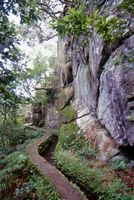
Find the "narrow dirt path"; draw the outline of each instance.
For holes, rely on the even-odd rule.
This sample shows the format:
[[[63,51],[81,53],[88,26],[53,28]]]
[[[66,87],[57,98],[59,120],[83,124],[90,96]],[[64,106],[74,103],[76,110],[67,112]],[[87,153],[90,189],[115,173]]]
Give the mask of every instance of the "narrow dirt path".
[[[41,144],[48,140],[52,135],[53,134],[49,133],[47,134],[46,134],[35,142],[27,147],[27,151],[29,156],[33,163],[37,166],[41,173],[48,177],[48,179],[54,186],[59,193],[62,199],[63,200],[86,200],[86,199],[78,190],[75,186],[71,184],[59,170],[55,167],[49,163],[48,163],[46,159],[39,155],[38,148]]]

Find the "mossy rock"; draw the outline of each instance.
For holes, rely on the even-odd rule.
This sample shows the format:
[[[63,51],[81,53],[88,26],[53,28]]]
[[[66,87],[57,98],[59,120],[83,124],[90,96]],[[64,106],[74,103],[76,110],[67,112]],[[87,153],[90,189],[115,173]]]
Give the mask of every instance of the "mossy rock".
[[[77,123],[71,122],[73,123],[69,123],[65,125],[62,125],[61,129],[60,130],[60,134],[63,135],[75,135],[76,137],[78,129],[78,128],[76,124]]]
[[[58,97],[59,101],[58,99],[58,105],[59,109],[62,109],[70,104],[70,100],[73,98],[74,94],[73,87],[71,86],[65,88],[64,89],[63,87]]]
[[[77,125],[73,122],[65,125],[62,125],[60,129],[60,134],[57,146],[56,147],[56,151],[57,151],[63,148],[64,149],[68,149],[69,146],[72,142],[74,140],[77,138],[78,129]]]
[[[61,123],[62,125],[62,123],[66,123],[71,121],[75,119],[76,117],[76,112],[73,106],[70,105],[66,107],[62,110],[60,110],[59,115],[59,119]]]

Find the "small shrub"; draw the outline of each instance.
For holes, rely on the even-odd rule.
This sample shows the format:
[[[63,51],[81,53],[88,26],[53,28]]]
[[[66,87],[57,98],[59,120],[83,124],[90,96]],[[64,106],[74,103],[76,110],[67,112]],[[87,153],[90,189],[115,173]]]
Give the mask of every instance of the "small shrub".
[[[123,160],[115,160],[114,162],[113,160],[111,164],[113,169],[122,170],[124,170],[127,166],[126,162]]]
[[[67,14],[62,19],[61,17],[55,22],[53,22],[52,27],[58,32],[61,37],[64,37],[66,35],[70,35],[70,34],[79,36],[83,33],[88,34],[87,25],[86,23],[87,19],[87,15],[85,11],[85,9],[83,5],[82,5],[77,9],[73,8],[69,8]]]
[[[23,171],[23,170],[26,166],[27,161],[27,157],[23,154],[20,152],[14,152],[14,153],[7,156],[5,164],[5,168],[2,170],[1,169],[0,176],[0,193],[4,194],[4,191],[7,191],[11,188],[16,185],[16,184],[15,180],[16,181],[18,176],[19,176],[21,171]],[[10,195],[9,194],[5,194],[8,195],[10,198]]]
[[[26,199],[28,200],[32,199],[45,200],[43,199],[49,200],[53,199],[54,200],[61,200],[60,196],[49,182],[46,177],[39,173],[39,172],[38,168],[33,165],[28,159],[25,155],[20,152],[14,152],[13,154],[9,155],[6,159],[6,163],[5,167],[0,173],[0,198],[5,200],[10,199],[17,199],[22,200]]]
[[[57,21],[53,22],[52,26],[59,34],[62,38],[67,35],[67,36],[71,36],[71,35],[79,37],[81,35],[85,35],[87,39],[87,36],[92,36],[94,30],[103,38],[105,42],[109,44],[117,39],[121,38],[125,33],[127,25],[127,21],[124,19],[120,19],[116,17],[113,17],[109,18],[106,16],[101,16],[99,12],[99,10],[94,11],[89,17],[87,14],[84,5],[80,5],[79,7],[73,8],[69,8],[66,14],[63,18],[60,17]]]
[[[102,190],[101,186],[100,177],[98,173],[93,169],[87,168],[89,167],[85,164],[87,163],[82,163],[78,158],[78,157],[74,155],[70,155],[69,152],[60,150],[62,151],[58,151],[60,152],[55,153],[55,157],[56,163],[59,169],[60,168],[67,176],[71,177],[72,181],[79,185],[84,186],[84,189],[85,187],[87,191],[91,191],[91,189],[95,190],[96,185],[100,186],[100,190]]]
[[[47,177],[41,174],[38,168],[30,161],[28,163],[29,179],[29,183],[32,185],[34,185],[36,196],[38,200],[53,200],[51,199],[56,200],[61,200],[59,193],[58,193],[49,181]]]
[[[35,185],[36,193],[38,200],[45,200],[43,199],[48,200],[53,200],[51,199],[56,200],[61,200],[60,196],[59,195],[56,191],[44,176],[43,178],[41,177],[37,177],[36,181],[35,179],[36,183],[36,187]]]
[[[21,200],[28,199],[26,200],[35,199],[33,200],[37,199],[35,197],[35,183],[33,182],[26,182],[21,185],[17,186],[14,193],[15,193],[16,197],[20,200]]]
[[[78,133],[78,128],[76,124],[72,122],[73,123],[71,123],[64,125],[61,126],[59,139],[58,142],[56,149],[56,151],[59,150],[63,149],[66,150],[72,150],[76,154],[82,159],[86,158],[87,159],[92,159],[97,157],[97,150],[93,147],[91,145],[88,141],[86,141],[83,135],[83,133]]]
[[[78,145],[77,142],[74,148],[78,148],[76,149],[76,153],[80,158],[84,158],[92,160],[90,159],[96,159],[97,155],[97,150],[90,145],[88,141],[87,143],[86,141],[82,143],[80,139],[80,145]],[[80,146],[80,149],[79,147]]]
[[[24,154],[18,151],[17,151],[13,153],[8,155],[6,159],[6,160],[7,163],[6,168],[13,168],[13,169],[17,168],[17,166],[21,168],[24,167],[28,159],[27,158]]]

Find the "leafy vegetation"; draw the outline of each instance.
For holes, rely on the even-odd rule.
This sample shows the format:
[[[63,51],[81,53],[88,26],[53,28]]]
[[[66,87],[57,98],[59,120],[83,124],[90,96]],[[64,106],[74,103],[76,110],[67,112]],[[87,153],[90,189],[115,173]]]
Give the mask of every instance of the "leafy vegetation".
[[[34,131],[26,129],[25,126],[24,126],[21,124],[14,125],[13,123],[9,123],[4,126],[1,124],[0,125],[0,152],[2,157],[4,157],[9,154],[17,150],[18,149],[24,150],[27,144],[31,142],[36,138],[41,137],[43,134],[43,132],[39,131]]]
[[[134,4],[133,0],[130,0],[126,1],[122,1],[119,7],[120,7],[121,10],[129,12],[133,15],[134,13]]]
[[[0,176],[0,193],[4,195],[4,191],[7,191],[15,185],[15,178],[16,180],[18,175],[19,177],[19,173],[23,170],[21,169],[24,169],[27,161],[27,157],[21,153],[19,152],[14,152],[14,153],[7,156],[4,169],[2,171],[1,169]]]
[[[39,177],[40,178],[35,177],[36,179],[35,178],[36,184],[36,191],[38,200],[44,200],[44,198],[48,200],[52,200],[52,199],[56,200],[60,200],[61,199],[58,193],[54,190],[52,186],[48,181],[47,179]]]
[[[0,41],[1,45],[0,68],[0,107],[1,105],[0,111],[2,109],[4,113],[4,116],[9,113],[10,116],[10,110],[14,112],[16,112],[17,107],[20,102],[21,98],[21,96],[17,95],[15,91],[16,88],[19,83],[18,79],[20,74],[23,70],[20,61],[22,57],[18,48],[19,41],[18,40],[17,33],[17,29],[14,24],[11,21],[10,23],[10,19],[9,15],[13,14],[16,16],[20,16],[20,22],[23,23],[30,23],[37,18],[38,9],[35,4],[35,0],[29,1],[24,0],[22,1],[13,1],[7,0],[9,1],[2,1],[0,4]]]
[[[112,161],[111,165],[113,169],[122,170],[126,168],[127,164],[124,160],[114,160],[116,161]]]
[[[42,176],[35,167],[31,164],[26,156],[20,152],[17,151],[12,154],[9,155],[6,159],[6,165],[4,169],[0,172],[0,188],[1,198],[4,197],[4,199],[10,198],[8,199],[18,198],[22,200],[26,198],[29,199],[35,199],[42,200],[44,199],[48,200],[52,199],[57,200],[61,199],[58,193],[54,190],[52,186],[49,182],[46,177]],[[6,192],[10,191],[10,194]]]
[[[70,105],[66,107],[62,110],[60,110],[60,116],[66,119],[68,122],[75,119],[76,117],[76,112],[74,108]]]
[[[65,35],[69,36],[73,35],[75,37],[79,37],[82,35],[91,37],[93,34],[94,30],[102,37],[107,44],[108,44],[118,39],[123,37],[126,34],[127,22],[125,19],[123,19],[115,17],[108,17],[100,14],[99,10],[94,11],[89,17],[87,13],[86,14],[86,9],[84,5],[81,4],[79,7],[77,6],[73,8],[69,8],[66,13],[64,17],[61,17],[57,20],[52,23],[52,27],[58,32],[62,39]],[[123,2],[120,6],[120,8],[125,9],[130,7],[130,12],[132,12],[133,6],[128,6],[131,5],[127,2],[128,3]]]
[[[57,19],[56,23],[53,24],[53,28],[56,29],[61,37],[64,37],[66,35],[75,35],[79,36],[84,33],[86,35],[88,34],[87,23],[87,16],[86,12],[84,8],[84,6],[81,6],[77,9],[73,8],[69,8],[69,9],[66,15],[62,18]]]
[[[83,135],[80,131],[79,133],[78,130],[77,125],[73,122],[70,123],[65,125],[62,125],[60,131],[59,139],[58,143],[56,147],[56,151],[61,150],[59,149],[69,150],[71,152],[75,152],[80,159],[92,159],[97,157],[97,150],[93,147],[91,146],[89,142],[85,140]]]
[[[105,169],[97,169],[89,168],[87,163],[80,161],[80,160],[76,155],[72,155],[67,151],[60,150],[60,151],[55,153],[55,158],[58,168],[62,170],[67,176],[71,177],[71,180],[77,184],[78,185],[84,187],[86,191],[90,192],[92,191],[99,196],[100,199],[117,200],[121,200],[119,199],[126,200],[131,200],[133,199],[133,195],[125,194],[129,192],[129,190],[123,182],[119,179],[109,177],[110,172],[109,174]]]
[[[51,93],[48,99],[44,90],[55,87],[57,81],[54,68],[55,57],[47,58],[40,54],[35,57],[33,64],[33,69],[27,69],[25,65],[21,62],[24,58],[19,49],[19,40],[18,29],[14,23],[10,21],[10,15],[12,14],[20,19],[20,24],[27,25],[28,28],[42,16],[46,19],[48,15],[55,19],[53,26],[61,37],[72,35],[79,38],[82,34],[86,38],[93,35],[94,30],[102,37],[107,44],[109,44],[120,38],[124,37],[126,34],[125,30],[128,23],[125,19],[114,17],[108,17],[100,14],[99,10],[94,11],[89,17],[84,6],[79,3],[79,6],[68,8],[64,17],[57,17],[61,12],[56,9],[57,5],[57,1],[46,1],[24,0],[20,1],[16,0],[12,1],[8,0],[0,1],[0,54],[0,141],[0,187],[1,199],[18,199],[22,200],[27,199],[52,200],[61,200],[60,196],[49,182],[46,177],[42,176],[34,166],[29,161],[25,153],[25,146],[44,134],[40,132],[27,130],[22,124],[23,120],[18,118],[20,104],[27,100],[24,96],[22,91],[19,93],[17,89],[23,85],[24,89],[29,93],[31,86],[34,81],[34,89],[37,91],[34,97],[35,104],[40,101],[44,104],[56,98],[55,93]],[[117,200],[133,200],[131,192],[121,180],[111,175],[110,169],[102,168],[95,168],[90,165],[95,163],[97,156],[97,150],[86,140],[78,129],[75,123],[73,122],[61,126],[59,140],[55,154],[55,160],[59,168],[77,184],[85,188],[86,191],[91,192],[91,189],[100,199]],[[132,16],[134,9],[134,4],[132,0],[125,2],[123,0],[119,8],[125,12],[129,12]],[[69,120],[75,119],[75,111],[69,106],[60,112]],[[113,169],[124,169],[126,166],[123,161],[112,162]],[[125,60],[124,56],[115,61],[114,65],[118,65]],[[60,1],[61,5],[66,5],[65,1]],[[40,151],[44,151],[44,145],[40,147]],[[128,60],[132,62],[132,58]],[[46,148],[50,141],[45,146]]]
[[[120,180],[122,179],[117,178],[113,172],[113,168],[116,169],[124,169],[126,166],[124,162],[114,163],[113,161],[112,168],[104,163],[99,163],[96,158],[98,153],[96,149],[87,141],[85,139],[83,135],[78,129],[76,124],[72,123],[66,124],[61,126],[59,138],[56,148],[54,156],[55,161],[58,168],[75,183],[89,193],[93,193],[99,197],[99,199],[112,200],[132,200],[134,195],[131,195],[131,190]]]
[[[72,123],[70,123],[66,125],[62,125],[60,130],[59,141],[57,145],[56,149],[62,149],[60,148],[68,149],[68,148],[72,141],[76,138],[77,128],[76,123],[75,125],[72,121]]]
[[[55,190],[51,183],[49,182],[48,178],[43,175],[38,171],[37,167],[35,167],[30,161],[28,164],[28,169],[30,173],[29,180],[29,182],[33,185],[34,185],[36,193],[37,199],[42,200],[47,199],[45,200],[50,200],[52,199],[57,200],[61,200],[60,196]]]
[[[59,200],[61,199],[59,195],[54,189],[47,179],[47,178],[40,174],[37,168],[30,162],[28,158],[25,154],[25,149],[28,144],[34,141],[32,140],[34,139],[42,136],[42,133],[38,131],[32,131],[26,130],[25,142],[23,140],[23,144],[17,145],[17,150],[15,149],[9,152],[1,152],[0,163],[0,170],[1,168],[0,177],[0,198],[2,198],[6,200],[9,199],[17,199],[15,198],[22,200],[27,199],[31,200],[31,199],[35,200],[40,199],[38,200],[43,200],[44,198],[47,200],[53,199],[55,200]]]
[[[37,57],[34,63],[37,66],[29,72],[27,68],[26,58],[24,54],[20,51],[21,33],[19,30],[24,26],[26,26],[30,29],[33,24],[39,20],[42,15],[42,9],[47,7],[46,12],[44,12],[44,16],[52,5],[51,2],[47,8],[48,1],[45,5],[40,5],[41,1],[29,0],[17,1],[18,0],[12,1],[9,0],[5,1],[5,0],[0,2],[0,41],[1,45],[0,56],[0,114],[4,117],[4,122],[7,121],[7,118],[11,118],[16,124],[16,115],[19,105],[28,98],[24,94],[26,91],[29,95],[30,93],[29,85],[25,83],[28,78],[29,79],[28,84],[32,78],[38,82],[40,76],[42,79],[42,74],[44,73],[45,69],[44,65],[39,66],[42,62],[46,63],[41,57]],[[12,17],[17,19],[18,23],[12,22]],[[50,59],[51,64],[54,59]],[[50,13],[53,11],[51,9]]]

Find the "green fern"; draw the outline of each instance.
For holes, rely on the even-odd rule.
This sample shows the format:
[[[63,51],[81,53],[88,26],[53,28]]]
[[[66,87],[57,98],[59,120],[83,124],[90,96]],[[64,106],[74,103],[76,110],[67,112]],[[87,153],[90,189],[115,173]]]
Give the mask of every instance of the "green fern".
[[[7,167],[10,168],[15,167],[15,165],[18,169],[17,165],[24,165],[26,163],[27,159],[27,157],[25,155],[18,151],[15,152],[11,154],[9,154],[9,157],[8,155],[6,159],[7,163]]]
[[[14,153],[9,155],[8,157],[7,155],[6,161],[6,165],[4,169],[0,172],[0,192],[4,191],[11,187],[14,183],[15,185],[15,179],[17,176],[16,172],[21,169],[25,167],[27,161],[27,157],[20,152],[14,152]]]

